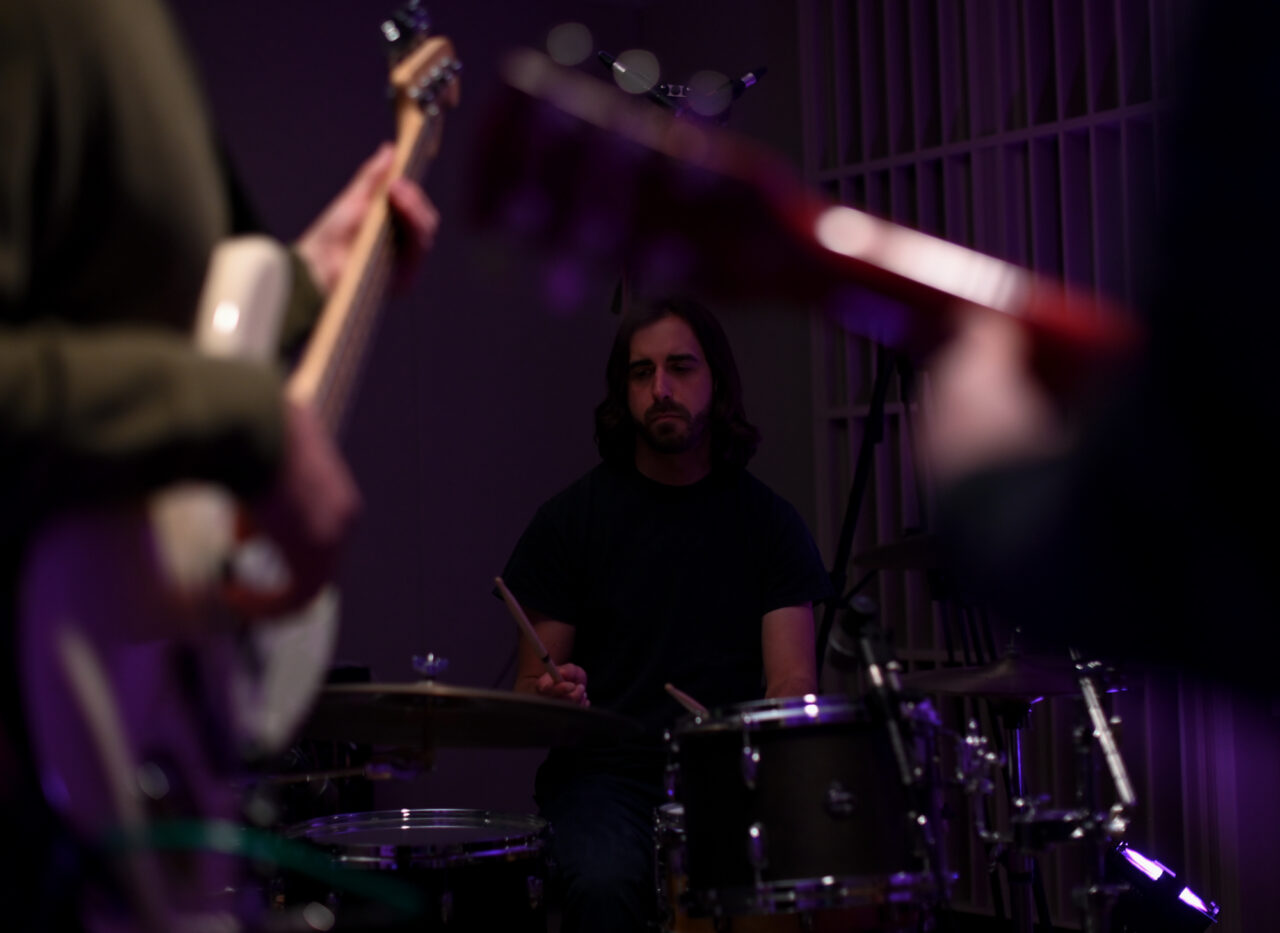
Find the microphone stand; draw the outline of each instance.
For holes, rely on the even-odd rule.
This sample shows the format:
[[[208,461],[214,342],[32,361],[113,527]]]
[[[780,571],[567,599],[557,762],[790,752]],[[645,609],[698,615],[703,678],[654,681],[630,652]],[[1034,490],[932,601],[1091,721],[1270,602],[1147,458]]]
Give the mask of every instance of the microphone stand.
[[[947,879],[943,864],[943,853],[937,827],[940,823],[931,800],[924,767],[917,757],[915,747],[908,742],[911,717],[903,714],[903,698],[898,662],[891,658],[885,660],[881,627],[877,621],[864,616],[858,628],[858,648],[870,684],[869,695],[873,709],[886,728],[900,781],[906,792],[908,807],[907,819],[919,838],[922,854],[932,878],[936,897],[935,907],[944,908],[949,898]]]
[[[884,437],[884,420],[888,390],[895,368],[895,357],[883,348],[879,348],[877,372],[843,521],[841,532],[830,575],[835,595],[825,603],[821,622],[816,637],[816,663],[821,671],[836,611],[849,598],[844,592],[857,522],[866,493],[874,460],[874,448]]]

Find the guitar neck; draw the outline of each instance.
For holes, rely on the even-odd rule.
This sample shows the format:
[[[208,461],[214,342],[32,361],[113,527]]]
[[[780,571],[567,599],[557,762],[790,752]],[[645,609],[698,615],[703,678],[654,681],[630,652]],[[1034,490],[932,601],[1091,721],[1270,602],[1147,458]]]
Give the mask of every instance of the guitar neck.
[[[684,289],[734,302],[772,298],[824,311],[847,330],[907,353],[922,355],[950,335],[963,308],[980,307],[1021,321],[1033,338],[1036,370],[1055,387],[1074,392],[1075,379],[1094,366],[1131,352],[1142,337],[1135,320],[1105,299],[1048,279],[997,258],[830,201],[801,179],[783,157],[727,130],[684,121],[531,51],[510,57],[505,72],[508,92],[499,99],[476,154],[474,201],[480,222],[506,228],[548,252],[572,249],[603,263],[648,269],[664,291]],[[535,186],[546,195],[535,220],[516,208]],[[604,225],[585,253],[580,231]]]
[[[333,434],[339,433],[364,366],[380,314],[392,270],[395,232],[384,190],[380,192],[356,238],[348,264],[321,313],[312,336],[288,386],[290,398],[312,405]],[[414,139],[397,157],[392,176],[416,177],[425,166],[428,147],[425,139]]]
[[[456,62],[446,39],[430,39],[424,49],[392,71],[392,87],[398,89],[396,153],[388,180],[377,194],[354,241],[346,267],[324,307],[302,357],[287,383],[289,398],[312,406],[335,437],[339,433],[358,384],[379,317],[395,259],[395,228],[385,189],[395,177],[422,178],[439,148],[443,130],[443,105],[453,106],[457,103]]]

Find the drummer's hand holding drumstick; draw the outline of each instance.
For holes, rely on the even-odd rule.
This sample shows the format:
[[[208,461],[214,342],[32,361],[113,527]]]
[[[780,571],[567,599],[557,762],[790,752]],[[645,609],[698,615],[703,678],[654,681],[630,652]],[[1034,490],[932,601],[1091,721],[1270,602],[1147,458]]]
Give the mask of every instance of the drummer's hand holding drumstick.
[[[587,674],[580,666],[570,663],[556,665],[552,656],[567,656],[571,650],[574,630],[572,626],[541,617],[536,612],[537,630],[524,610],[499,576],[494,582],[523,636],[520,647],[515,691],[528,692],[588,707],[590,703],[587,693]],[[550,642],[550,648],[543,641]]]
[[[543,673],[535,683],[535,692],[548,698],[561,699],[586,707],[591,705],[586,691],[587,677],[586,672],[580,667],[571,663],[557,666],[561,681],[555,681],[550,673]]]

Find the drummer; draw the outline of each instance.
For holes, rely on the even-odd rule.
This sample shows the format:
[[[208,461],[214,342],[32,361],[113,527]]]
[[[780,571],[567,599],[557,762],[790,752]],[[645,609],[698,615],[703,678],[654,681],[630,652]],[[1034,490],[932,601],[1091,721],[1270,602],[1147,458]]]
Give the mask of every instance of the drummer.
[[[554,829],[552,855],[560,871],[563,931],[641,930],[655,917],[653,810],[665,800],[663,776],[667,758],[662,733],[683,711],[664,689],[668,682],[709,707],[816,691],[813,602],[827,597],[831,587],[813,540],[795,509],[744,469],[759,444],[759,432],[745,417],[739,376],[726,335],[712,314],[696,302],[680,298],[638,303],[625,311],[606,365],[607,396],[595,411],[595,438],[603,462],[539,508],[503,571],[506,584],[525,607],[563,680],[556,684],[533,648],[522,643],[514,689],[631,716],[645,727],[643,740],[609,746],[553,749],[537,773],[535,796]]]

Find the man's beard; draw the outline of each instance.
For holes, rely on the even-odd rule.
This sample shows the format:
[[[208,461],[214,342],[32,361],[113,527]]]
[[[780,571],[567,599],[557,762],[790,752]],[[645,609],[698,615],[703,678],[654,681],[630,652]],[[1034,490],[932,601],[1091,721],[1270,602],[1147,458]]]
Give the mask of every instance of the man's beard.
[[[709,408],[693,416],[685,407],[673,402],[655,404],[646,411],[643,424],[637,425],[638,435],[645,444],[656,452],[666,454],[677,454],[686,452],[698,446],[706,435],[709,419]],[[665,414],[675,414],[676,419],[658,417]]]

